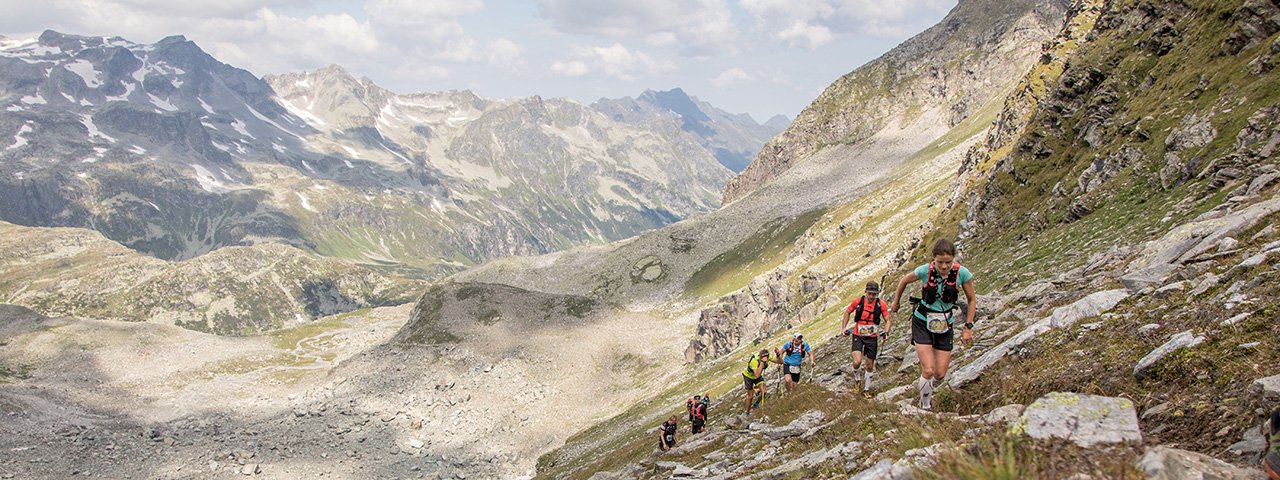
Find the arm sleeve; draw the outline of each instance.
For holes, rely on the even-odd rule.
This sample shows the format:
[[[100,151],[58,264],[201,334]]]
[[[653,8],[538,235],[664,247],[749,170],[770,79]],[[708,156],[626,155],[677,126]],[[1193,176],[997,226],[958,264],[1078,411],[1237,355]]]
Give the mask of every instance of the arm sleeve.
[[[889,310],[889,308],[887,304],[884,300],[880,300],[881,311],[882,311],[885,316],[888,316]]]
[[[853,300],[848,306],[846,310],[846,313],[852,313],[855,311],[857,303],[858,303],[857,300]]]
[[[972,279],[973,275],[967,268],[962,266],[957,276],[957,285],[966,283]]]

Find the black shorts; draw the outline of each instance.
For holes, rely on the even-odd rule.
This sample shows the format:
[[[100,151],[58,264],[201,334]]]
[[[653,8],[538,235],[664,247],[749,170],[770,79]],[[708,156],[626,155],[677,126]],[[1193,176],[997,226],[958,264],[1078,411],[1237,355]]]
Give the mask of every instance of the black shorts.
[[[756,379],[752,379],[743,374],[744,388],[747,390],[752,390],[758,384],[764,382],[765,378],[762,372],[760,377]]]
[[[788,365],[782,365],[783,371],[785,376],[790,376],[792,382],[800,382],[800,373],[802,370],[801,366],[797,365],[796,366]],[[791,371],[793,367],[797,370],[795,373]]]
[[[852,344],[852,351],[857,352],[862,352],[865,358],[873,361],[877,358],[878,352],[878,337],[874,336],[868,337],[853,335]]]
[[[918,345],[931,345],[935,350],[946,351],[951,351],[953,348],[954,328],[949,328],[945,333],[934,333],[929,331],[925,321],[917,317],[913,313],[912,320],[912,331],[911,335],[912,343]]]

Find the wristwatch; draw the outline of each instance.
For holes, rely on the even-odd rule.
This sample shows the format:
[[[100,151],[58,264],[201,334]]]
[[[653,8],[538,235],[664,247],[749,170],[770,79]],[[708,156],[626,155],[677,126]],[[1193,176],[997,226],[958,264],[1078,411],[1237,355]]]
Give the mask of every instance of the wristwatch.
[[[964,324],[964,328],[967,329],[972,329],[974,325],[975,324],[971,322],[967,322]]]

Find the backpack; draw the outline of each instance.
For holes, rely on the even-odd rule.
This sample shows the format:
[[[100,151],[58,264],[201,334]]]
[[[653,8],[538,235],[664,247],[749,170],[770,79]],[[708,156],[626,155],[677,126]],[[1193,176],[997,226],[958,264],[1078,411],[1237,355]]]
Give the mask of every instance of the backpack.
[[[793,342],[788,342],[785,347],[784,350],[787,355],[791,355],[793,352]],[[801,349],[801,354],[802,356],[808,353],[807,345],[802,342]]]
[[[945,281],[937,271],[935,265],[931,262],[929,265],[929,271],[927,280],[922,288],[922,299],[924,304],[932,304],[939,300],[938,290],[938,286],[942,284],[941,301],[946,304],[954,304],[958,299],[959,290],[957,284],[958,274],[961,267],[958,262],[954,263]]]
[[[858,305],[855,308],[855,323],[863,323],[863,315],[866,298],[865,296],[860,298]],[[881,305],[881,301],[877,300],[874,304],[873,309],[873,322],[875,325],[879,325],[883,316],[883,311]]]

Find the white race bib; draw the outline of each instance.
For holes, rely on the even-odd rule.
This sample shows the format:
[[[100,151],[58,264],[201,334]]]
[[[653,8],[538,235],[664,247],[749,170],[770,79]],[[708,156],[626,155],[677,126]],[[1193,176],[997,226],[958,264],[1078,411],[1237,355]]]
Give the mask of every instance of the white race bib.
[[[788,365],[788,373],[797,374],[799,374],[801,369],[802,368],[798,365]]]
[[[876,325],[872,324],[858,324],[856,327],[856,333],[858,336],[862,336],[866,337],[871,336],[875,336],[877,332]]]
[[[938,334],[945,333],[951,329],[950,325],[948,321],[948,315],[945,313],[927,313],[926,322],[928,331]]]

